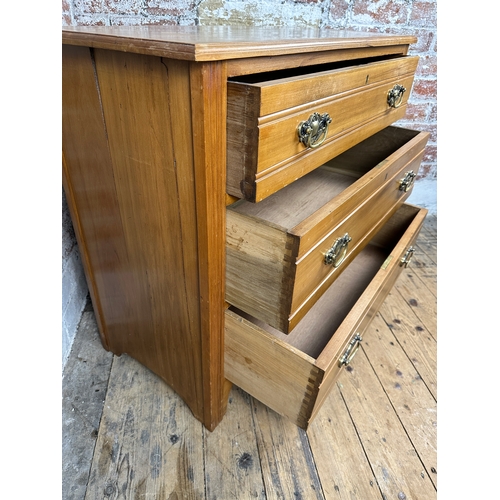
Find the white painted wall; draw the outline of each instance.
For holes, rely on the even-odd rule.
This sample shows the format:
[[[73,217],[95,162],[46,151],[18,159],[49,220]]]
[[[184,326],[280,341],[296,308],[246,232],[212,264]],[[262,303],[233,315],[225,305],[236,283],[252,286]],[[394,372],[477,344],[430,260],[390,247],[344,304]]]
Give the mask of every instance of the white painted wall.
[[[408,203],[423,207],[429,210],[429,214],[437,215],[437,180],[434,178],[424,178],[416,181],[412,191],[407,200]]]
[[[86,302],[88,290],[78,247],[71,221],[67,204],[66,199],[63,192],[62,197],[62,368],[63,370],[69,355]]]

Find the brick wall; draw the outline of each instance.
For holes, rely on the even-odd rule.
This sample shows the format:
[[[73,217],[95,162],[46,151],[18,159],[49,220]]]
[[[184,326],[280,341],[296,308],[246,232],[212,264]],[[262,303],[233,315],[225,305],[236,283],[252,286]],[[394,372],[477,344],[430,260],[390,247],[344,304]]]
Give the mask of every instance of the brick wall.
[[[279,2],[271,0],[62,0],[62,25],[133,25],[142,24],[171,25],[213,25],[217,24],[273,26],[283,25],[328,28],[400,34],[412,34],[418,36],[418,43],[411,47],[410,53],[421,56],[406,118],[397,125],[428,131],[431,135],[419,176],[410,201],[427,207],[432,213],[436,213],[437,139],[437,0],[283,0]]]
[[[343,29],[394,34],[411,34],[418,37],[418,43],[411,47],[410,54],[421,56],[406,117],[396,124],[409,128],[428,131],[430,138],[419,175],[409,201],[428,208],[431,213],[436,213],[437,153],[437,0],[280,0],[152,0],[62,0],[62,25],[75,25],[208,25],[302,26],[307,27]],[[81,312],[81,308],[71,306],[72,310]],[[79,298],[84,294],[79,293],[75,295]]]

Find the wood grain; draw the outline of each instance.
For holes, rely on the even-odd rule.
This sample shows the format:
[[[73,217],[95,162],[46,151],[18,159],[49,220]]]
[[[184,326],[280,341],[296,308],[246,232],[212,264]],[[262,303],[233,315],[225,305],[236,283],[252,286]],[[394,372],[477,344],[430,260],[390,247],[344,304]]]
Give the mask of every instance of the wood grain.
[[[347,92],[334,97],[317,100],[308,103],[288,110],[281,114],[273,114],[270,120],[259,120],[259,143],[254,145],[258,150],[258,162],[255,168],[255,177],[259,180],[271,176],[274,171],[283,169],[285,165],[299,158],[306,158],[318,166],[316,158],[318,151],[330,150],[330,159],[338,154],[336,149],[331,149],[328,143],[338,141],[345,133],[354,128],[362,128],[366,124],[384,115],[392,115],[394,120],[397,110],[387,106],[387,92],[397,82],[408,88],[412,86],[413,76],[407,76],[393,80],[389,80],[380,84],[375,84],[357,92]],[[332,122],[329,126],[327,137],[322,145],[315,150],[307,149],[298,139],[297,128],[300,122],[307,120],[315,110],[321,114],[328,113],[332,118]],[[406,97],[402,104],[406,104]]]
[[[265,223],[253,217],[248,217],[228,209],[227,214],[226,249],[226,298],[227,302],[240,308],[288,334],[288,321],[290,304],[293,293],[294,265],[294,254],[297,250],[294,246],[294,241],[283,228],[273,224]]]
[[[406,354],[404,350],[396,346],[397,338],[383,320],[380,314],[374,318],[371,329],[373,335],[362,345],[368,359],[377,359],[377,363],[372,365],[374,370],[404,427],[424,466],[428,476],[436,487],[434,475],[430,471],[437,468],[437,412],[436,401],[414,363]],[[426,334],[420,331],[422,337]]]
[[[63,46],[62,55],[62,104],[63,184],[93,304],[103,345],[108,349],[113,345],[116,353],[120,349],[116,325],[120,324],[124,315],[136,307],[129,294],[129,276],[124,272],[128,259],[124,237],[120,230],[121,216],[115,190],[112,163],[106,135],[106,128],[101,111],[99,90],[96,84],[92,54],[88,48]],[[121,290],[123,294],[120,306],[113,299],[116,290]],[[124,331],[129,332],[127,325],[123,325]]]
[[[266,498],[265,487],[260,469],[259,452],[256,440],[255,429],[250,425],[245,425],[245,430],[241,427],[241,422],[252,423],[252,402],[250,396],[240,389],[236,388],[230,394],[226,416],[219,426],[212,432],[204,432],[204,444],[203,448],[205,469],[206,487],[206,497],[211,499]]]
[[[156,376],[126,355],[114,359],[104,414],[100,425],[99,434],[87,488],[86,500],[130,498],[178,498],[199,499],[204,498],[205,482],[203,463],[202,424],[192,417],[191,412],[181,399]],[[125,392],[127,397],[122,397]]]
[[[227,254],[226,281],[226,301],[284,333],[290,333],[328,288],[351,263],[379,228],[383,225],[411,193],[399,191],[399,182],[409,170],[418,173],[428,135],[394,127],[388,127],[335,159],[257,204],[242,200],[227,208],[226,250]],[[352,237],[344,262],[337,267],[325,265],[324,257],[337,238],[347,233]]]
[[[245,191],[235,192],[235,196],[244,197],[250,201],[259,202],[308,173],[367,138],[405,116],[406,112],[406,104],[379,115],[372,120],[365,121],[360,127],[354,127],[344,130],[339,136],[334,136],[315,150],[306,149],[300,152],[289,160],[283,165],[275,165],[269,173],[271,175],[264,175],[255,179],[255,194],[251,194],[253,188],[248,187],[250,183],[245,184]],[[302,119],[309,119],[310,113],[305,116],[296,116],[295,130]],[[284,133],[289,134],[291,129],[287,129]],[[231,173],[228,172],[228,180]],[[250,193],[247,197],[244,193]]]
[[[388,498],[422,499],[431,500],[436,498],[436,490],[419,457],[384,389],[374,372],[363,350],[357,357],[352,370],[344,372],[344,376],[340,384],[340,390],[360,440],[363,442],[364,450],[369,461],[382,495]],[[404,475],[399,472],[405,470]]]
[[[226,311],[226,339],[225,368],[227,378],[279,413],[289,418],[300,427],[307,429],[309,423],[318,411],[340,373],[341,369],[338,362],[348,343],[356,333],[363,333],[376,313],[402,270],[399,261],[416,238],[425,217],[426,210],[406,206],[403,212],[413,210],[413,219],[408,221],[406,215],[401,218],[396,215],[391,223],[393,230],[403,234],[395,247],[381,248],[369,245],[356,258],[347,269],[319,300],[290,335],[285,335],[266,324],[239,311],[230,309]]]
[[[409,307],[402,309],[400,305],[404,298],[394,289],[389,295],[384,303],[383,310],[380,311],[380,315],[397,339],[405,353],[412,362],[422,378],[424,379],[429,391],[437,401],[437,355],[436,348],[437,334],[435,330],[429,329],[424,326],[425,321],[432,325],[434,322],[430,321],[426,321],[427,313],[423,310],[419,310],[417,314]],[[407,270],[402,273],[402,277],[411,271]]]
[[[64,47],[63,144],[66,190],[81,248],[105,346],[117,354],[129,353],[161,377],[183,397],[197,417],[212,429],[224,414],[223,337],[225,204],[224,191],[225,156],[223,144],[217,138],[225,134],[225,99],[218,99],[225,88],[225,76],[222,66],[193,69],[185,62],[111,51]]]
[[[397,498],[401,491],[408,500],[434,499],[436,493],[424,486],[419,490],[397,489],[398,482],[426,481],[427,474],[436,485],[437,467],[425,468],[426,456],[419,443],[423,441],[428,449],[435,448],[435,429],[407,416],[409,407],[412,414],[419,412],[421,383],[431,390],[429,383],[431,374],[422,368],[433,365],[424,356],[435,359],[436,341],[433,353],[425,348],[417,364],[408,350],[409,337],[415,336],[415,347],[435,336],[435,332],[413,328],[422,324],[418,315],[425,313],[422,308],[412,309],[399,293],[392,291],[380,309],[380,315],[365,333],[367,364],[363,360],[363,351],[359,352],[351,364],[352,371],[343,370],[306,433],[239,389],[233,388],[225,419],[231,420],[216,438],[193,419],[181,398],[144,367],[128,356],[113,360],[113,369],[109,372],[109,364],[102,364],[102,356],[111,357],[102,349],[93,324],[94,340],[86,343],[84,356],[78,348],[71,352],[67,367],[75,370],[75,374],[65,373],[62,387],[69,403],[84,390],[89,398],[79,398],[77,408],[82,414],[82,425],[66,425],[63,480],[73,488],[68,500],[81,500],[95,498],[149,498],[182,498],[211,499],[207,492],[229,492],[229,498],[248,498],[247,492],[256,492],[264,499],[295,497],[295,491],[305,499],[368,499]],[[409,383],[402,408],[390,391],[399,391],[392,376],[379,378],[375,370],[386,370],[401,357],[408,359],[422,380],[417,383],[407,369],[399,370]],[[140,481],[125,481],[125,494],[113,489],[113,495],[104,495],[111,472],[119,468],[111,459],[128,454],[129,467]],[[93,390],[109,386],[110,390],[102,404],[101,426],[94,428],[85,418],[101,394]],[[434,288],[427,269],[413,265],[414,260],[401,274],[412,273],[430,289]],[[379,345],[377,328],[385,324],[386,333],[394,335],[389,359],[384,345]],[[363,405],[353,404],[346,387],[352,373],[357,377],[356,396]],[[68,470],[87,472],[93,469],[89,485],[82,474],[77,485]],[[183,448],[191,450],[187,455],[191,461],[186,469],[186,460],[176,458]],[[434,242],[437,234],[431,216],[426,217],[423,229],[434,228]],[[424,239],[429,242],[433,233],[421,231],[416,246]],[[133,424],[125,423],[129,406],[135,418]],[[162,457],[161,461],[154,443],[161,445]],[[392,407],[394,418],[383,418]],[[156,480],[150,475],[162,465]],[[134,438],[125,429],[136,429]],[[149,428],[148,442],[142,432]],[[148,402],[148,393],[152,393],[152,404]],[[85,435],[97,429],[92,438]],[[415,442],[408,437],[419,434]]]
[[[393,56],[402,56],[407,54],[408,50],[408,45],[396,45],[392,46],[367,47],[352,49],[340,49],[328,51],[312,53],[303,53],[283,55],[278,59],[266,57],[236,59],[228,60],[227,64],[228,68],[228,76],[232,77],[260,72],[273,71],[290,68],[305,67],[313,65],[329,63],[336,61],[344,61],[356,59],[376,57],[392,55]]]
[[[305,432],[258,401],[253,400],[252,409],[262,475],[266,488],[266,499],[274,500],[289,498],[300,498],[321,500],[325,498],[313,455]]]
[[[65,26],[62,30],[62,39],[65,44],[78,45],[159,56],[177,59],[196,61],[224,60],[251,57],[274,56],[309,53],[347,49],[364,49],[375,47],[407,46],[416,42],[416,37],[405,35],[390,35],[342,30],[314,29],[309,28],[221,26],[115,26],[111,27],[93,26]]]
[[[127,352],[161,376],[188,401],[195,415],[202,416],[202,377],[200,347],[200,320],[197,264],[198,260],[193,162],[191,149],[176,139],[191,137],[191,123],[189,114],[182,110],[180,102],[189,101],[187,64],[173,71],[158,58],[117,52],[95,50],[95,56],[103,109],[112,159],[116,193],[121,215],[121,225],[130,262],[130,273],[133,277],[133,292],[139,315],[127,319],[134,327],[134,336],[122,337],[122,352]],[[186,365],[191,365],[191,371],[182,377],[177,375]]]
[[[419,277],[415,277],[413,274],[407,273],[402,278],[396,285],[396,289],[407,302],[411,309],[419,312],[418,314],[424,326],[430,331],[437,333],[437,302],[436,297],[422,281]]]
[[[334,386],[316,418],[311,424],[307,432],[323,490],[326,498],[337,498],[343,500],[359,499],[368,500],[380,500],[381,496],[370,464],[357,434],[356,428],[353,423],[341,395],[339,388]]]
[[[349,60],[371,56],[386,58],[405,53],[415,37],[287,29],[241,29],[202,27],[70,27],[63,29],[63,179],[104,346],[116,354],[128,353],[169,384],[208,430],[214,430],[223,417],[231,384],[224,380],[225,238],[226,174],[228,60],[246,60],[246,70],[233,64],[230,71],[265,71],[273,59],[277,68]],[[260,148],[255,157],[264,152],[265,161],[260,163],[254,181],[262,199],[404,115],[406,106],[389,111],[376,104],[367,111],[361,105],[380,91],[385,103],[386,84],[401,76],[403,85],[410,86],[414,74],[404,66],[414,60],[408,57],[402,65],[390,62],[379,64],[363,84],[360,71],[348,70],[332,97],[322,76],[284,82],[294,100],[292,113],[268,103],[282,96],[276,82],[266,86],[268,108],[258,124]],[[325,105],[330,112],[345,115],[344,126],[335,121],[325,147],[312,154],[288,150],[286,131],[314,107]],[[300,425],[308,423],[317,387],[325,373],[323,365],[318,371],[315,358],[298,355],[292,346],[284,344],[291,367],[300,357],[296,411]],[[110,465],[106,450],[100,460],[110,472],[105,486],[113,495],[119,484],[139,497],[149,491],[134,483],[134,476],[127,464],[128,452],[119,453],[120,466]],[[301,101],[300,93],[305,81],[317,81],[319,90]],[[193,498],[200,495],[187,483],[167,494],[176,496],[184,488]],[[185,474],[179,481],[189,480],[189,470],[183,457],[178,464]],[[348,340],[347,336],[333,341],[337,352]],[[119,426],[134,434],[133,421]],[[239,142],[246,133],[240,128],[235,135]],[[150,489],[160,495],[166,494],[153,485]],[[103,493],[97,483],[92,495]],[[123,409],[128,420],[131,408]],[[278,150],[285,145],[285,158]],[[126,444],[129,435],[119,438]],[[288,250],[296,243],[287,242]],[[330,356],[332,346],[325,347]]]
[[[313,70],[301,67],[283,71],[276,70],[262,74],[254,74],[249,77],[240,77],[234,78],[228,82],[228,103],[235,99],[234,106],[238,105],[238,101],[243,94],[256,107],[255,112],[261,124],[274,119],[274,115],[290,108],[294,108],[314,102],[329,99],[333,96],[354,92],[359,89],[365,90],[379,83],[389,80],[407,77],[415,72],[419,58],[414,56],[410,57],[392,58],[385,61],[376,62],[364,61],[348,61],[331,62]],[[237,93],[237,98],[233,97],[233,92]]]
[[[251,201],[260,201],[357,143],[381,129],[380,120],[389,116],[395,121],[401,111],[387,107],[387,92],[396,83],[403,84],[407,88],[411,88],[418,57],[381,62],[290,77],[275,79],[267,80],[273,73],[266,74],[263,81],[248,83],[237,81],[228,83],[228,163],[227,192],[235,196],[242,196]],[[323,144],[317,149],[306,148],[298,141],[297,128],[300,122],[307,120],[313,111],[329,114],[332,118],[327,137]],[[349,133],[357,129],[356,139]],[[366,128],[371,128],[370,134],[362,131]],[[407,93],[403,103],[404,108],[409,93]],[[379,127],[374,129],[375,122],[379,123]]]
[[[305,354],[290,348],[286,343],[273,337],[229,309],[226,313],[226,334],[225,367],[226,377],[237,386],[242,388],[279,413],[286,416],[299,426],[306,426],[307,420],[307,409],[310,397],[316,392],[321,379],[321,375],[314,365],[314,360]]]
[[[201,323],[201,342],[197,360],[202,364],[203,395],[203,421],[208,430],[213,430],[221,420],[225,412],[227,401],[223,399],[227,393],[224,380],[224,326],[225,282],[225,197],[226,151],[225,146],[226,116],[226,101],[225,94],[227,77],[225,63],[190,64],[190,87],[192,99],[191,115],[192,119],[192,144],[194,156],[195,189],[196,197],[196,227],[198,247],[199,292]]]
[[[103,349],[101,342],[94,312],[84,310],[63,374],[62,390],[62,498],[66,500],[79,500],[85,497],[93,456],[105,403],[113,358],[113,354]]]
[[[405,165],[403,169],[388,179],[386,185],[376,191],[352,211],[350,217],[332,228],[325,236],[316,228],[307,235],[312,240],[319,240],[315,247],[301,258],[297,259],[297,269],[295,277],[295,286],[291,309],[291,325],[296,324],[308,309],[320,297],[322,292],[339,274],[343,272],[370,240],[375,233],[393,214],[407,198],[409,194],[399,190],[398,182],[404,176],[404,172],[410,169],[419,170],[423,150],[410,163]],[[347,232],[353,240],[349,243],[346,259],[336,268],[324,265],[324,256],[338,238],[343,237]]]

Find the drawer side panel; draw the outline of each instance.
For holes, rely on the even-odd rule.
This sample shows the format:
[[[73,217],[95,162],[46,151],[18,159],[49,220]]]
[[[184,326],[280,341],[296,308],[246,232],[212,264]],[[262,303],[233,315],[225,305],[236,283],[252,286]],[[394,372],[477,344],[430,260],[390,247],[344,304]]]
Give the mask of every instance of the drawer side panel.
[[[288,318],[288,313],[293,292],[293,280],[295,268],[292,264],[294,260],[294,239],[288,236],[286,230],[271,224],[261,223],[252,217],[246,217],[228,208],[226,216],[226,300],[231,304],[280,328],[287,328]]]
[[[421,227],[427,211],[405,203],[396,213],[348,269],[332,286],[292,333],[287,336],[236,310],[227,310],[226,315],[226,377],[271,408],[285,416],[305,429],[318,410],[342,371],[339,361],[356,333],[363,334],[393,286],[402,269],[399,263],[409,247],[415,240]]]
[[[226,315],[225,375],[227,379],[256,397],[262,402],[280,414],[285,416],[301,427],[305,426],[317,395],[317,388],[321,381],[323,374],[314,364],[314,360],[308,356],[278,340],[228,309]]]
[[[254,84],[228,82],[228,157],[227,192],[231,195],[258,202],[404,116],[418,57],[405,57],[392,60],[356,66],[349,68]],[[298,140],[297,128],[300,123],[309,119],[313,112],[329,114],[332,119],[326,139],[322,145],[316,148],[308,148]],[[407,89],[400,106],[395,109],[387,105],[387,93],[396,84],[401,84]]]

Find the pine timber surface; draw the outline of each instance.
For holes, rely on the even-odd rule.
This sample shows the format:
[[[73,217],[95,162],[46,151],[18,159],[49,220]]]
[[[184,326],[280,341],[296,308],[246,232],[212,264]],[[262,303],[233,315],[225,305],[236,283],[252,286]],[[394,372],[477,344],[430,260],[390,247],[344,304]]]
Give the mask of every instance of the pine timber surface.
[[[63,500],[117,499],[192,499],[245,500],[253,498],[268,499],[405,499],[434,500],[437,495],[437,457],[436,448],[437,418],[436,360],[437,342],[436,319],[436,218],[428,215],[416,244],[417,251],[409,267],[404,270],[365,334],[361,349],[334,386],[306,433],[236,387],[231,390],[227,413],[218,427],[211,433],[195,418],[180,397],[147,369],[126,355],[118,357],[104,351],[100,344],[93,312],[86,312],[63,377]],[[91,336],[94,342],[83,339],[84,351],[79,336]]]
[[[242,200],[227,209],[226,251],[226,300],[231,304],[285,333],[291,332],[331,284],[348,266],[369,241],[377,226],[382,226],[410,194],[399,191],[399,181],[410,169],[418,173],[428,134],[395,127],[388,127],[348,151],[257,204]],[[336,239],[348,232],[352,239],[345,258],[339,268],[324,265],[324,254]]]
[[[139,33],[137,27],[117,26],[112,27],[90,26],[63,27],[62,40],[64,44],[89,46],[99,48],[130,52],[195,61],[229,60],[248,57],[252,58],[279,55],[325,52],[333,49],[337,50],[365,49],[370,55],[375,55],[378,47],[397,47],[397,50],[391,49],[393,53],[406,53],[407,45],[417,42],[416,37],[407,35],[388,35],[382,34],[319,29],[278,27],[263,28],[219,26],[215,27],[206,26],[180,27],[170,26],[167,31],[161,26],[142,26]]]
[[[64,186],[104,346],[116,355],[127,353],[169,383],[208,430],[213,430],[225,414],[230,385],[224,382],[225,211],[227,103],[227,77],[238,77],[241,60],[258,73],[271,69],[268,62],[277,58],[280,69],[346,60],[367,56],[386,59],[406,54],[409,45],[417,41],[414,36],[359,33],[332,30],[244,29],[233,27],[169,27],[63,27],[63,164]],[[388,125],[404,114],[403,106],[385,111]],[[369,123],[363,129],[369,136],[377,131]]]

